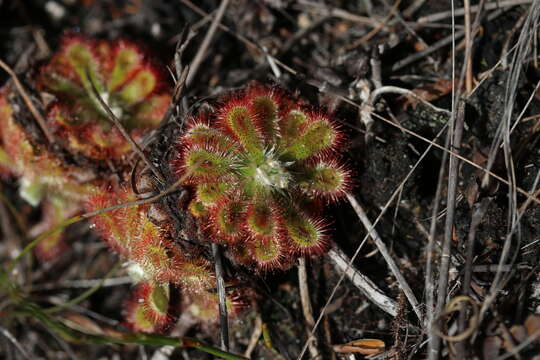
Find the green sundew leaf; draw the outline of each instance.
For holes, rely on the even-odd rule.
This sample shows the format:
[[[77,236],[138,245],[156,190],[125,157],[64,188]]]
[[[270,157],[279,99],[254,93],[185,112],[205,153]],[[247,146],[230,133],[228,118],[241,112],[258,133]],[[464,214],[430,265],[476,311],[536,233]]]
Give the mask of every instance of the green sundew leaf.
[[[215,144],[221,149],[229,149],[233,146],[234,142],[226,135],[221,131],[206,124],[202,123],[199,123],[192,126],[187,132],[185,136],[186,141],[194,144],[203,145],[210,143]]]
[[[48,89],[56,92],[64,94],[71,99],[77,99],[86,98],[88,102],[88,93],[79,85],[70,80],[55,73],[48,73],[50,74],[45,74],[46,78],[46,85]]]
[[[278,239],[273,237],[261,237],[253,241],[252,255],[256,262],[262,266],[269,266],[273,263],[279,264],[281,257],[281,249],[278,242]]]
[[[0,148],[0,168],[5,168],[7,172],[8,171],[13,167],[13,162],[9,156],[7,154],[3,148]]]
[[[37,179],[33,180],[23,177],[21,180],[19,191],[19,195],[31,205],[36,208],[42,200],[45,195],[46,190],[47,186],[42,182],[38,181]]]
[[[262,162],[264,158],[263,144],[261,140],[260,135],[253,121],[254,120],[247,107],[241,106],[233,106],[225,116],[225,121],[229,127],[237,137],[247,153],[251,161],[258,164]]]
[[[141,55],[133,48],[127,47],[119,50],[114,61],[114,66],[108,84],[108,88],[109,92],[114,91],[126,81],[128,77],[137,67],[141,65]]]
[[[155,326],[154,325],[150,319],[148,318],[147,313],[145,310],[145,303],[141,303],[136,306],[136,308],[134,311],[133,320],[136,324],[138,328],[146,332],[151,332],[153,331]]]
[[[168,94],[161,94],[159,95],[152,95],[136,106],[132,113],[132,116],[126,116],[124,120],[124,124],[129,131],[137,128],[150,127],[154,128],[159,125],[163,117],[166,112],[171,100],[171,96]]]
[[[155,284],[149,297],[150,303],[149,305],[157,312],[161,314],[166,314],[168,310],[169,304],[169,289],[168,284]]]
[[[60,196],[49,195],[43,202],[43,221],[46,225],[59,223],[66,218],[70,211],[70,203],[66,201],[66,199]],[[38,256],[43,260],[49,260],[60,254],[62,249],[65,245],[62,233],[56,233],[41,241],[35,248]]]
[[[208,150],[202,148],[194,147],[188,151],[185,157],[185,168],[192,173],[191,178],[218,178],[230,172],[233,167],[232,160],[228,158],[225,154]]]
[[[212,182],[210,183],[205,183],[197,185],[196,194],[197,198],[201,203],[205,205],[209,205],[214,203],[221,197],[226,194],[227,190],[231,188],[227,183],[221,182]]]
[[[104,88],[102,84],[101,77],[99,76],[98,61],[94,56],[89,45],[78,42],[74,42],[65,51],[65,55],[71,65],[74,69],[88,93],[92,93],[92,88],[91,83],[94,84],[99,93],[104,93]]]
[[[285,144],[298,137],[305,124],[307,123],[307,117],[305,113],[299,110],[291,110],[280,122],[280,134],[282,140]]]
[[[278,108],[277,104],[270,96],[258,96],[253,100],[253,104],[252,106],[254,111],[257,116],[261,129],[266,139],[267,144],[271,144],[275,138],[277,134],[278,128],[277,130]]]
[[[307,218],[304,214],[298,212],[296,213],[289,213],[286,217],[286,227],[292,243],[301,249],[307,250],[321,245],[322,235],[323,235],[321,231],[314,222]]]
[[[141,102],[155,89],[157,82],[156,76],[151,71],[145,70],[141,70],[129,81],[120,89],[119,95],[123,102],[129,105]]]
[[[192,215],[197,218],[205,216],[208,214],[208,211],[203,203],[198,201],[191,201],[189,205],[188,204],[188,208]]]
[[[347,173],[339,165],[322,163],[324,164],[318,164],[313,168],[303,171],[298,180],[300,185],[304,190],[313,191],[331,196],[336,195],[344,191],[347,184]]]
[[[328,149],[334,144],[337,135],[335,130],[329,122],[322,120],[309,124],[305,130],[297,139],[292,141],[289,146],[285,148],[284,153],[286,158],[290,157],[295,160],[303,160],[317,154],[321,151]]]

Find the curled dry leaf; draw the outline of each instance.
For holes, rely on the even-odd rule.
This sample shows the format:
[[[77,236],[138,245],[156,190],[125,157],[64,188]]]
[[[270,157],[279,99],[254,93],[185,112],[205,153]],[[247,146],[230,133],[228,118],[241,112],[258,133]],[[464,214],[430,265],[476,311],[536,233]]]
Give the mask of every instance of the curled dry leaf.
[[[534,315],[530,314],[527,318],[524,323],[524,325],[526,329],[528,335],[531,336],[539,331],[540,331],[540,315]],[[537,339],[538,343],[540,340]]]
[[[333,345],[333,351],[341,353],[356,353],[366,355],[372,355],[379,354],[385,351],[385,344],[383,341],[376,339],[358,339],[345,344],[339,345]]]

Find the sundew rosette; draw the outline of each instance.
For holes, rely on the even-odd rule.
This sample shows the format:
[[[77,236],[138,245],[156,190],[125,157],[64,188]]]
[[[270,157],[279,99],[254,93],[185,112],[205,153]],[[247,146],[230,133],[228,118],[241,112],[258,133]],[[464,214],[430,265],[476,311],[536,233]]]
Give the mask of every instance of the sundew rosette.
[[[88,38],[80,35],[66,35],[61,41],[60,50],[39,70],[38,85],[40,91],[54,95],[55,99],[48,108],[47,121],[57,139],[72,153],[94,160],[117,160],[133,149],[117,128],[109,119],[109,115],[103,107],[96,94],[105,102],[134,140],[140,141],[143,135],[157,127],[166,111],[171,97],[160,73],[137,44],[125,40],[107,41]]]
[[[253,84],[245,89],[222,98],[213,112],[201,114],[191,119],[185,132],[178,141],[178,155],[173,164],[178,177],[186,177],[184,185],[192,189],[193,197],[187,208],[207,233],[209,240],[228,245],[232,253],[241,255],[240,264],[254,263],[261,270],[287,268],[296,256],[321,254],[328,248],[329,240],[326,229],[329,221],[322,216],[323,205],[341,199],[350,186],[350,173],[341,160],[340,150],[343,146],[343,133],[329,115],[287,95],[279,89]]]

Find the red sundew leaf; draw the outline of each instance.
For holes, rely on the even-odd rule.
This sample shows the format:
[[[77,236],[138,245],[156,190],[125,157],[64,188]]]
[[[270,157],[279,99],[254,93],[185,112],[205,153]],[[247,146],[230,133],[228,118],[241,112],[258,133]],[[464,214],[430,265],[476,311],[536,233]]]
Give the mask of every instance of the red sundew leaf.
[[[71,34],[62,38],[60,49],[45,66],[41,68],[39,81],[42,86],[55,92],[62,92],[71,97],[81,93],[83,88],[88,90],[91,89],[90,80],[94,81],[99,90],[102,90],[103,79],[99,75],[101,71],[99,57],[95,50],[97,42],[80,35]],[[77,92],[74,94],[69,92],[74,90]],[[78,87],[82,88],[79,90],[75,90]]]
[[[304,170],[300,173],[302,178],[298,179],[300,187],[306,194],[316,198],[323,198],[332,202],[336,202],[344,197],[351,187],[351,176],[349,171],[335,160],[328,161],[317,161],[306,166]]]
[[[228,250],[228,254],[231,256],[235,263],[248,267],[252,267],[257,266],[250,250],[246,244],[237,244],[237,246],[231,247]]]
[[[255,116],[250,110],[249,100],[244,98],[239,98],[228,101],[220,111],[218,117],[222,126],[237,140],[242,147],[249,155],[257,160],[262,160],[264,148],[264,144],[262,132],[255,121]]]
[[[293,108],[281,117],[279,121],[280,135],[281,137],[280,142],[282,147],[290,146],[293,141],[303,132],[303,130],[307,125],[309,121],[308,114],[304,110],[297,108]]]
[[[40,222],[32,227],[29,233],[30,237],[36,237],[41,234],[59,224],[66,219],[73,216],[82,210],[82,204],[76,202],[59,196],[50,196],[43,201],[42,208],[42,218]],[[40,241],[34,249],[34,251],[39,260],[44,261],[49,261],[59,257],[64,252],[68,249],[68,245],[65,240],[65,232],[57,232],[52,234]]]
[[[230,193],[231,187],[230,183],[226,181],[219,181],[215,180],[217,181],[211,182],[198,184],[196,188],[195,195],[196,200],[206,206],[207,205],[211,206],[217,203],[221,199],[226,196]]]
[[[175,256],[174,246],[171,241],[165,238],[160,228],[145,217],[143,217],[138,224],[139,232],[131,244],[130,251],[128,258],[139,265],[144,273],[145,278],[152,279],[157,282],[173,282],[183,259],[179,254]]]
[[[180,158],[175,165],[177,173],[181,176],[185,173],[190,174],[185,182],[186,184],[193,183],[206,183],[217,180],[231,173],[231,169],[235,168],[235,159],[231,157],[230,153],[226,151],[222,151],[213,144],[198,145],[196,144],[185,148]]]
[[[201,202],[199,201],[193,200],[188,204],[188,209],[192,215],[196,218],[202,218],[208,216],[209,214],[207,207]]]
[[[15,149],[19,147],[18,145],[12,146],[23,140],[22,132],[18,131],[10,124],[12,120],[12,108],[7,100],[6,91],[0,91],[0,140],[1,145],[0,152],[0,175],[6,177],[18,171],[13,161],[12,155],[10,155],[10,151],[5,147],[10,145]],[[13,128],[13,134],[9,134],[9,127]]]
[[[124,207],[119,209],[98,214],[92,218],[92,222],[98,232],[116,252],[122,255],[127,256],[131,253],[132,242],[139,234],[140,226],[144,216],[139,207],[133,206],[131,207]],[[135,195],[126,189],[122,189],[115,193],[111,189],[105,188],[91,196],[85,205],[87,211],[91,211],[108,207],[117,204],[132,201],[136,199]]]
[[[253,119],[262,135],[266,146],[271,146],[276,140],[276,138],[279,134],[279,128],[278,123],[280,108],[280,104],[282,101],[283,94],[278,90],[274,89],[269,90],[264,87],[257,85],[253,85],[248,88],[246,96],[250,109],[250,113],[253,114]]]
[[[279,269],[282,269],[285,264],[285,258],[286,254],[283,246],[281,242],[281,236],[276,235],[274,236],[256,236],[250,239],[248,247],[251,255],[253,259],[256,263],[258,268],[264,271]]]
[[[201,257],[197,259],[177,261],[175,273],[171,282],[179,284],[185,289],[191,292],[197,292],[206,291],[215,286],[215,278],[214,273],[209,262]]]
[[[129,130],[140,128],[147,130],[157,127],[159,125],[167,111],[170,104],[171,98],[169,94],[155,94],[150,96],[138,105],[136,109],[133,113],[133,116],[124,121],[125,127]]]
[[[49,185],[56,189],[62,188],[63,190],[78,199],[77,193],[86,194],[88,186],[80,184],[71,177],[76,171],[64,165],[43,147],[33,145],[29,141],[24,129],[14,121],[12,114],[12,109],[6,98],[8,91],[0,93],[0,111],[1,141],[4,158],[4,163],[6,167],[5,171],[22,178],[23,182],[33,186],[43,187],[45,185]]]
[[[245,236],[245,208],[246,204],[239,200],[229,199],[225,198],[225,199],[220,200],[218,204],[210,210],[210,223],[211,229],[216,237],[216,240],[223,240],[231,244],[236,242]]]
[[[205,147],[204,146],[210,145],[222,151],[231,150],[231,146],[235,146],[234,141],[229,136],[219,129],[211,126],[210,121],[204,114],[201,118],[190,119],[188,123],[186,131],[180,141],[182,145],[187,146],[196,145]]]
[[[130,43],[120,40],[115,45],[110,68],[108,76],[107,86],[109,92],[115,91],[126,83],[143,65],[143,61],[144,57],[141,52],[137,47]]]
[[[126,324],[130,329],[136,332],[153,333],[164,333],[172,323],[174,318],[169,314],[169,288],[168,284],[158,284],[150,282],[141,282],[125,304],[125,311],[124,316]]]
[[[324,220],[320,219],[313,219],[300,212],[294,213],[290,212],[285,215],[285,225],[288,235],[287,240],[293,253],[297,253],[303,255],[319,255],[325,252],[329,245],[328,237],[326,233],[326,228]]]
[[[184,298],[184,304],[185,310],[190,312],[195,317],[204,322],[211,323],[217,323],[219,320],[219,298],[216,293],[204,292],[199,292],[190,294]],[[226,304],[228,316],[232,318],[236,317],[244,306],[238,297],[230,294],[226,294]]]

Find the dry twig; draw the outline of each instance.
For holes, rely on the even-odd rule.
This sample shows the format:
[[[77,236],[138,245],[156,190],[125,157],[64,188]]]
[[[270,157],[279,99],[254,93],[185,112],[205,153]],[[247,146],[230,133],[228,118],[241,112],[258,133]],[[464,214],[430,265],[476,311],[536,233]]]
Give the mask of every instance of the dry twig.
[[[302,307],[303,312],[307,327],[308,339],[307,339],[309,351],[310,351],[311,359],[321,359],[321,353],[318,347],[318,341],[315,335],[310,333],[310,329],[314,327],[315,323],[310,297],[308,283],[308,281],[305,258],[300,257],[298,267],[298,278],[299,284],[300,296]]]
[[[350,260],[340,249],[334,248],[329,251],[327,255],[334,263],[337,269],[346,274],[349,279],[362,293],[365,296],[373,303],[381,309],[391,315],[396,316],[398,312],[398,307],[396,302],[388,296],[380,289],[366,276],[359,271],[353,266],[348,266]]]
[[[187,78],[186,83],[188,87],[191,84],[203,60],[207,50],[214,35],[224,15],[229,2],[229,0],[222,0],[220,5],[214,18],[209,29],[204,38],[190,66],[190,71]]]
[[[13,70],[4,62],[0,59],[0,65],[12,78],[16,88],[19,93],[23,99],[24,102],[34,117],[45,136],[47,140],[50,144],[54,144],[54,138],[52,134],[46,125],[46,121],[42,114],[38,111],[29,96],[24,87]]]
[[[392,273],[397,280],[401,289],[407,298],[419,320],[422,321],[423,317],[420,311],[419,303],[406,280],[402,274],[387,248],[375,229],[375,227],[368,218],[366,213],[358,202],[351,194],[347,194],[347,198],[359,218],[377,247],[379,251],[385,260]]]

